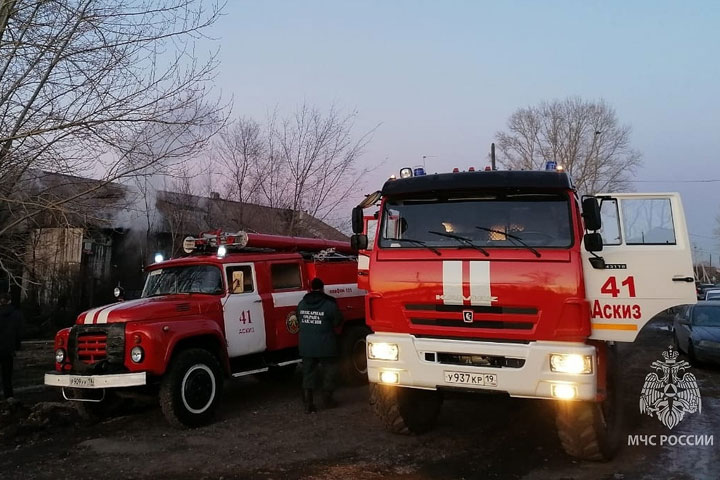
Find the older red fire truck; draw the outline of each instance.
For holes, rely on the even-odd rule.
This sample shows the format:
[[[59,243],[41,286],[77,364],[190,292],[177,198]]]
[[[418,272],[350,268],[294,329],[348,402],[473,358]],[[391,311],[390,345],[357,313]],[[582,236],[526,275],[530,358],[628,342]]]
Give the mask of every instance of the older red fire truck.
[[[74,326],[59,331],[55,339],[55,372],[45,375],[45,384],[62,388],[66,399],[79,401],[82,413],[99,414],[109,408],[123,395],[139,390],[158,394],[163,413],[171,424],[191,427],[206,424],[213,418],[226,376],[239,376],[267,372],[287,375],[299,364],[296,306],[307,291],[312,277],[324,279],[326,293],[336,297],[344,318],[341,340],[347,377],[365,377],[365,337],[369,331],[364,322],[364,292],[357,288],[357,263],[346,242],[256,234],[211,232],[185,241],[185,250],[196,254],[149,265],[141,298],[99,307],[80,314]]]
[[[367,337],[368,370],[373,408],[388,430],[398,433],[420,433],[431,428],[440,413],[443,391],[493,391],[520,397],[556,400],[556,424],[562,445],[569,455],[590,459],[609,459],[621,443],[621,416],[618,404],[616,342],[632,342],[651,317],[674,305],[696,302],[690,248],[681,201],[677,194],[611,194],[580,198],[567,174],[554,168],[547,171],[474,171],[427,175],[421,170],[406,169],[353,210],[353,246],[359,250],[359,287],[365,289],[367,323],[375,333]],[[379,204],[379,210],[371,217],[363,216],[364,209]]]

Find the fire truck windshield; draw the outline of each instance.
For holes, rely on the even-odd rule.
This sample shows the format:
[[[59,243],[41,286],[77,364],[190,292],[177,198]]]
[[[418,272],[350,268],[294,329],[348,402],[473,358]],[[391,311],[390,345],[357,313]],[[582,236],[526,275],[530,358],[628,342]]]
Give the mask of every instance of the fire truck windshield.
[[[195,293],[206,294],[219,294],[223,293],[222,279],[220,269],[210,265],[196,265],[194,266],[180,266],[153,270],[149,272],[142,295],[143,298],[148,297],[171,294]]]
[[[484,248],[528,248],[537,247],[566,248],[572,245],[572,225],[569,200],[566,194],[511,194],[482,196],[460,195],[443,198],[419,198],[387,199],[384,204],[379,245],[383,248],[420,248],[424,247],[449,248],[477,248],[482,252]],[[415,243],[398,241],[405,238],[423,242],[422,246]]]

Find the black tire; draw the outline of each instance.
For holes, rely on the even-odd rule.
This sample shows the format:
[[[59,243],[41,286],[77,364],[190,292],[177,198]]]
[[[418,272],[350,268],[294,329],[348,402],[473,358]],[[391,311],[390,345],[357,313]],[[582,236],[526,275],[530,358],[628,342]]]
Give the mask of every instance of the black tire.
[[[208,424],[214,419],[215,413],[223,387],[223,378],[220,365],[216,357],[208,351],[203,349],[189,349],[180,352],[173,360],[161,383],[159,398],[161,407],[164,415],[170,424],[178,428],[189,427],[196,427]]]
[[[370,404],[375,414],[379,417],[387,431],[397,434],[419,434],[427,432],[433,428],[439,415],[442,404],[442,394],[437,391],[422,390],[371,383],[370,388]]]
[[[618,386],[619,377],[617,363],[617,355],[615,347],[608,346],[608,363],[607,392],[606,398],[603,402],[581,401],[558,401],[556,411],[556,424],[560,441],[566,453],[571,456],[586,460],[607,461],[613,458],[620,447],[622,438],[623,412],[622,400]]]
[[[366,336],[373,332],[365,326],[358,325],[349,327],[342,335],[340,344],[341,356],[341,374],[343,379],[347,384],[356,385],[367,383],[367,367],[366,344]]]

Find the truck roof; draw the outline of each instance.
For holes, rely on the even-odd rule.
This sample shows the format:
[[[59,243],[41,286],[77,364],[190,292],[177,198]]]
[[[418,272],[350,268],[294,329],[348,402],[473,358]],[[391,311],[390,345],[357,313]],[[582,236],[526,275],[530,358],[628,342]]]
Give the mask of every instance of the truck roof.
[[[157,268],[168,267],[182,265],[205,264],[209,263],[218,265],[271,260],[275,261],[280,260],[295,260],[302,259],[301,254],[296,252],[230,252],[221,258],[214,254],[199,254],[171,259],[160,263],[149,265],[146,269],[151,270]]]
[[[532,190],[568,190],[574,188],[569,177],[565,172],[549,171],[477,171],[471,172],[447,173],[426,175],[386,181],[382,189],[382,196],[393,196],[484,189],[509,189]]]

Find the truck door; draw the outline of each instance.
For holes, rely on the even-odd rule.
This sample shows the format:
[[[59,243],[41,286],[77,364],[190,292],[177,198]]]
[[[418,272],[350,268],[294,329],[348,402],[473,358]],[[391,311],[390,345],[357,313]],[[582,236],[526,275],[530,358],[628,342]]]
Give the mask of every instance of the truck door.
[[[269,264],[272,296],[272,308],[267,308],[268,348],[275,350],[297,346],[299,325],[297,321],[296,312],[297,305],[307,292],[303,285],[301,261],[284,260],[284,261],[273,262]]]
[[[368,241],[367,249],[358,251],[358,288],[367,290],[369,287],[369,265],[370,261],[369,256],[374,247],[374,244],[377,231],[377,227],[378,221],[375,215],[364,217],[364,233],[366,234]]]
[[[657,314],[672,306],[695,303],[696,297],[690,245],[681,200],[678,194],[619,194],[597,195],[602,198],[601,205],[603,250],[595,253],[603,258],[604,262],[591,262],[593,254],[582,249],[583,267],[586,295],[590,303],[591,339],[632,342],[645,324]]]
[[[234,357],[264,351],[266,347],[266,339],[265,322],[261,300],[257,287],[257,282],[254,265],[250,263],[244,264],[231,264],[226,266],[226,278],[228,286],[228,293],[224,301],[224,316],[225,330],[227,339],[229,356]]]

